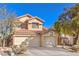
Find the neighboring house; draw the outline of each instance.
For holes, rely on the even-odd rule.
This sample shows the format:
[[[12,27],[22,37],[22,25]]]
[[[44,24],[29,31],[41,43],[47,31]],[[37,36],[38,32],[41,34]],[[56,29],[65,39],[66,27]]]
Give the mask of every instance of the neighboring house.
[[[23,42],[26,42],[27,45],[31,47],[40,47],[40,46],[44,46],[45,48],[46,46],[50,46],[50,47],[55,46],[56,43],[56,41],[55,41],[56,37],[54,37],[55,34],[52,35],[52,36],[50,36],[51,35],[51,33],[56,32],[51,30],[51,31],[48,31],[48,29],[43,26],[44,21],[39,18],[35,16],[34,18],[34,17],[28,14],[22,16],[23,16],[17,17],[17,20],[14,21],[16,22],[16,25],[14,26],[14,35],[12,36],[12,40],[11,41],[12,42],[12,45],[19,45],[22,44]],[[48,41],[48,43],[46,43]],[[47,34],[49,34],[47,35]],[[47,32],[48,31],[48,32]],[[55,43],[55,44],[54,43]],[[48,44],[48,45],[47,45]]]

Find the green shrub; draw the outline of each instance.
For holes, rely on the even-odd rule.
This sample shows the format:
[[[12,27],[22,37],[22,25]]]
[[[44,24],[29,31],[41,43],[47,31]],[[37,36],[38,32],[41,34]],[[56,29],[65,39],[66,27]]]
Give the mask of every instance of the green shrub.
[[[12,46],[12,49],[15,54],[22,54],[27,51],[27,49],[26,45],[22,44],[20,45],[16,45]]]

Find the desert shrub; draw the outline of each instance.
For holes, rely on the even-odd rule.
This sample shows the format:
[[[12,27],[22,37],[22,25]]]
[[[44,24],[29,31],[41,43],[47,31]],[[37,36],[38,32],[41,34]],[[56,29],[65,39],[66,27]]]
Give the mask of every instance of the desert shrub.
[[[21,43],[20,47],[21,49],[21,53],[25,53],[23,52],[27,51],[27,46],[26,41],[25,41]]]
[[[23,53],[28,50],[27,49],[26,45],[20,45],[20,49],[21,47],[20,52]]]
[[[20,52],[20,47],[16,45],[14,45],[13,47],[12,45],[12,50],[15,54],[19,54]]]
[[[22,54],[27,51],[27,46],[24,44],[20,44],[22,45],[14,45],[12,48],[12,49],[15,54]]]
[[[69,48],[70,50],[68,51],[73,52],[78,52],[79,50],[79,45],[74,45]]]

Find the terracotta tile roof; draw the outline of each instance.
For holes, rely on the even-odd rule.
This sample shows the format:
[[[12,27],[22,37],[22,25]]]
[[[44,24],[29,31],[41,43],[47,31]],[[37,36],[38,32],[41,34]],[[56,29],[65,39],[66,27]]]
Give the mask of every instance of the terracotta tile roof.
[[[50,32],[55,32],[55,29],[52,29],[44,28],[42,34],[44,34]]]
[[[32,18],[33,16],[29,14],[27,14],[17,17],[18,19],[24,17],[28,16],[28,17]]]
[[[24,35],[33,34],[31,35],[35,34],[35,32],[25,29],[18,29],[20,30],[16,30],[14,34],[15,35]]]
[[[45,21],[36,16],[33,18],[35,18],[40,21],[42,22],[46,22]]]
[[[21,19],[20,18],[28,16],[30,19],[28,19],[28,21],[33,20],[31,19],[35,18],[40,21],[42,22],[46,22],[45,21],[36,16],[33,16],[29,14],[27,14],[17,17],[17,19]]]
[[[42,33],[42,31],[33,31],[38,34]]]
[[[49,29],[45,27],[44,28],[43,26],[43,31],[45,31]]]

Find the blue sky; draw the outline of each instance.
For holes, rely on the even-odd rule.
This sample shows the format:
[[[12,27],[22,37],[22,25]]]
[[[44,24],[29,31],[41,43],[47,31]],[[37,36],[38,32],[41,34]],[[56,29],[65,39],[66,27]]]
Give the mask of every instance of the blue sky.
[[[28,13],[29,14],[34,15],[32,16],[37,16],[45,21],[44,26],[48,28],[49,28],[55,23],[59,16],[59,14],[60,16],[62,12],[63,13],[64,12],[64,8],[69,8],[74,6],[76,4],[72,3],[73,4],[69,3],[70,4],[66,3],[59,3],[61,4],[57,3],[41,3],[37,4],[39,3],[35,4],[34,3],[30,3],[20,4],[22,3],[18,4],[20,3],[16,4],[15,3],[13,4],[3,4],[7,6],[6,7],[9,11],[13,11],[18,15],[16,16],[20,16]],[[2,3],[1,5],[3,5]]]

